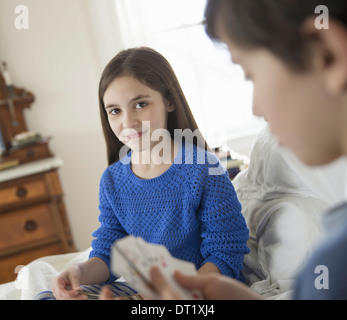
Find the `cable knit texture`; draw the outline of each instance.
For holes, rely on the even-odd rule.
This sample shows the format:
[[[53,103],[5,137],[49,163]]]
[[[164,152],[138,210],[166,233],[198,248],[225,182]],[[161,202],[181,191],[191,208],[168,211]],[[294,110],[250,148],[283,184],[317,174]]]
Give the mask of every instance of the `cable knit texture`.
[[[147,242],[165,245],[174,257],[194,263],[197,269],[207,262],[214,263],[223,274],[240,280],[244,254],[250,252],[246,244],[249,232],[241,211],[241,206],[233,186],[224,168],[213,154],[190,144],[182,144],[172,165],[167,171],[158,177],[147,180],[139,178],[131,171],[130,154],[107,168],[102,176],[100,184],[99,216],[100,228],[93,233],[92,250],[89,257],[99,257],[110,267],[110,249],[113,242],[118,239],[130,234],[141,237]],[[108,281],[112,281],[116,278],[112,276]],[[219,170],[219,176],[214,173]]]

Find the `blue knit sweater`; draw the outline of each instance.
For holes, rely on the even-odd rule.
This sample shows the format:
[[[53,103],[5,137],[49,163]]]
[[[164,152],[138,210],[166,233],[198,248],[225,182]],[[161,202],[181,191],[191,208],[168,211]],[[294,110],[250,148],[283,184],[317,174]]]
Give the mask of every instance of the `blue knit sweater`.
[[[99,257],[110,267],[110,249],[113,242],[118,239],[130,234],[141,237],[148,242],[165,245],[173,256],[180,259],[193,262],[197,269],[207,262],[215,264],[223,274],[240,280],[244,254],[249,252],[246,243],[248,239],[248,229],[244,218],[241,212],[241,207],[232,184],[225,170],[214,155],[191,144],[182,144],[174,162],[168,170],[158,177],[147,180],[141,179],[132,173],[129,154],[126,161],[121,160],[108,167],[103,174],[100,183],[99,205],[100,213],[99,220],[101,224],[99,229],[92,234],[96,238],[92,242],[92,250],[89,257]],[[215,174],[214,170],[219,170],[219,175]],[[113,281],[116,277],[112,276],[109,281]]]

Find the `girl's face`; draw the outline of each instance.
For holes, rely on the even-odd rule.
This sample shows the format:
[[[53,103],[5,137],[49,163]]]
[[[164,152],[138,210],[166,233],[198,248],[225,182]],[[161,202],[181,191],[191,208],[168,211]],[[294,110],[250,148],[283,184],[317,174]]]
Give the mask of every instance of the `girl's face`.
[[[161,93],[149,87],[135,78],[130,76],[122,76],[115,79],[109,86],[105,92],[103,99],[108,118],[109,123],[112,130],[119,140],[134,151],[145,151],[144,148],[148,147],[152,148],[158,141],[152,142],[150,138],[154,130],[167,128],[167,116],[168,112],[172,112],[175,108],[168,102],[164,101]]]
[[[247,77],[252,81],[254,86],[253,107],[253,113],[258,116],[262,116],[269,123],[271,130],[279,139],[280,144],[289,148],[305,163],[311,165],[327,164],[341,155],[337,141],[338,114],[332,106],[333,102],[320,77],[313,71],[298,73],[290,70],[281,60],[265,49],[246,50],[234,44],[221,33],[220,39],[227,44],[234,62],[240,64],[244,70]]]

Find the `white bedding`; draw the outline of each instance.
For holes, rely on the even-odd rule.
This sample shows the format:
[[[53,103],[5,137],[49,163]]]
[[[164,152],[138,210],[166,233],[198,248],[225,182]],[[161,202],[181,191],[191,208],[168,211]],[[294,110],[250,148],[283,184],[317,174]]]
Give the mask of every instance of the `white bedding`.
[[[258,136],[252,150],[249,168],[237,176],[233,182],[243,208],[243,212],[250,230],[250,238],[248,243],[251,253],[245,256],[244,263],[245,267],[244,274],[248,284],[252,289],[265,297],[273,299],[290,299],[296,274],[303,265],[322,235],[320,218],[326,208],[346,199],[347,165],[346,159],[342,158],[331,165],[318,168],[309,168],[301,164],[289,151],[279,147],[276,140],[266,127]]]
[[[51,290],[53,279],[66,268],[71,265],[88,260],[90,249],[89,247],[87,250],[75,253],[57,255],[44,257],[32,262],[25,267],[21,269],[15,282],[11,282],[6,284],[0,285],[0,300],[30,300],[34,298],[36,294],[47,290]]]
[[[252,151],[250,165],[247,170],[239,174],[233,182],[239,198],[242,204],[244,214],[250,230],[250,239],[248,244],[252,252],[244,257],[245,275],[248,283],[253,290],[271,299],[289,299],[296,274],[301,267],[321,236],[320,217],[325,208],[345,199],[347,194],[346,182],[347,178],[347,168],[346,159],[341,159],[332,165],[324,168],[308,169],[301,164],[287,151],[279,148],[267,128],[259,134]],[[0,299],[32,299],[39,292],[51,289],[53,279],[63,270],[70,265],[88,260],[90,248],[82,252],[46,257],[36,260],[28,265],[19,272],[16,282],[0,285]]]

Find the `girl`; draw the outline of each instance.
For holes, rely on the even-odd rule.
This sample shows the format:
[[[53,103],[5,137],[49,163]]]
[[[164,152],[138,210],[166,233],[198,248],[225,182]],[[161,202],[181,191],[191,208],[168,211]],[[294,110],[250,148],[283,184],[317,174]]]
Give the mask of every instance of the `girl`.
[[[233,60],[241,65],[254,85],[254,95],[253,110],[256,115],[263,116],[269,123],[272,132],[276,134],[281,144],[293,150],[301,161],[309,165],[321,165],[329,163],[343,155],[347,156],[347,2],[338,0],[319,1],[315,0],[256,0],[209,0],[206,11],[207,31],[212,38],[220,40],[227,44]],[[325,240],[309,260],[299,276],[294,291],[294,299],[347,299],[347,279],[346,275],[347,263],[347,203],[331,209],[324,217],[323,224],[326,230]],[[239,282],[219,276],[207,276],[187,277],[177,275],[178,282],[186,288],[201,290],[207,299],[227,298],[232,299],[257,299],[261,298]],[[153,282],[164,298],[178,298],[177,294],[173,291],[157,269],[152,269]],[[321,18],[328,19],[328,30],[320,28]],[[317,8],[330,12],[325,17],[315,14]],[[327,5],[322,8],[321,3]]]
[[[207,145],[197,130],[197,126],[173,70],[164,57],[152,49],[143,47],[121,51],[106,67],[101,78],[99,88],[99,99],[101,119],[106,142],[109,167],[105,170],[100,183],[100,228],[93,234],[92,249],[89,260],[66,270],[54,281],[53,290],[55,296],[60,299],[81,299],[86,297],[78,292],[80,285],[108,282],[113,282],[115,278],[110,271],[110,248],[114,241],[130,234],[141,237],[146,241],[165,245],[174,257],[193,262],[200,273],[220,273],[240,280],[244,253],[249,253],[246,244],[248,237],[248,230],[235,192],[225,170],[218,175],[212,170],[220,166],[216,157],[206,150]],[[174,139],[179,130],[193,134],[183,139]],[[192,135],[197,137],[198,142],[192,143]]]

